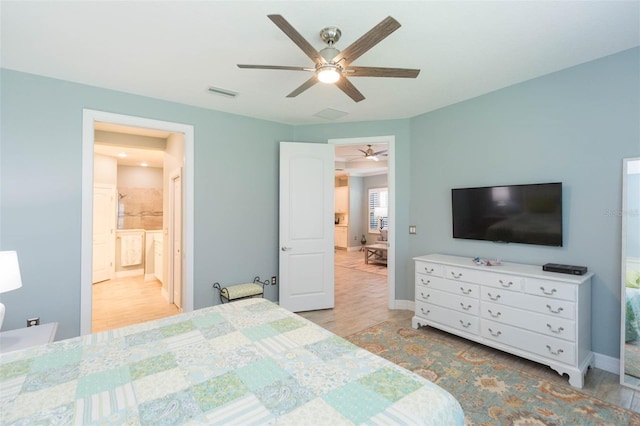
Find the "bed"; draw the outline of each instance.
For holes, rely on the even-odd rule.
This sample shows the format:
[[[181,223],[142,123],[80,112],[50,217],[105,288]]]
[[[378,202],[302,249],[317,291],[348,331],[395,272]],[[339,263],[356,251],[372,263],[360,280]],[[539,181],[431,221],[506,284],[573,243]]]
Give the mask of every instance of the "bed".
[[[254,298],[197,310],[192,312],[109,331],[74,338],[0,355],[0,424],[333,424],[464,424],[463,413],[458,402],[446,391],[429,381],[356,346],[301,317],[265,299]]]

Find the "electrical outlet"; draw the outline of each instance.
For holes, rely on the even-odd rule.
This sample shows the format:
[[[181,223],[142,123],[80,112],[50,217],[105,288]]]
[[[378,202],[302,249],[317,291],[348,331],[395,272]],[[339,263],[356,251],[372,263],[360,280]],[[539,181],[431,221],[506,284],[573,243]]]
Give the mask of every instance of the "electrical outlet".
[[[27,319],[27,327],[36,326],[40,325],[40,319],[39,317],[35,317],[33,318]]]
[[[272,276],[271,279],[271,285],[276,285],[277,281],[277,280],[276,276]]]
[[[409,228],[409,234],[414,234],[418,233],[416,231],[416,226],[414,225],[410,225]]]

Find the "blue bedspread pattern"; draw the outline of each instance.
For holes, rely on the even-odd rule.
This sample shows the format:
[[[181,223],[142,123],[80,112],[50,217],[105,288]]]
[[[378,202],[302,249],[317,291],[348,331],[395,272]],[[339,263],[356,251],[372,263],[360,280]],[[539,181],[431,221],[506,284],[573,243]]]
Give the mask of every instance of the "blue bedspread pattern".
[[[436,425],[463,424],[463,414],[459,404],[451,395],[436,385],[394,364],[357,347],[322,328],[264,299],[247,299],[124,328],[65,340],[0,356],[0,424],[221,424],[432,424]]]

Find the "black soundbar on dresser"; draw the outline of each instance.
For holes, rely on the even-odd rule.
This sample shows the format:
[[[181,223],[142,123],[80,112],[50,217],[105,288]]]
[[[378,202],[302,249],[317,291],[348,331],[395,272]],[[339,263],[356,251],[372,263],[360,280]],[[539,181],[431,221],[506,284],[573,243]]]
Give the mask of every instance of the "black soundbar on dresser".
[[[583,275],[587,273],[588,269],[586,266],[565,265],[563,264],[547,263],[541,268],[545,271],[561,273],[569,274],[574,275]]]

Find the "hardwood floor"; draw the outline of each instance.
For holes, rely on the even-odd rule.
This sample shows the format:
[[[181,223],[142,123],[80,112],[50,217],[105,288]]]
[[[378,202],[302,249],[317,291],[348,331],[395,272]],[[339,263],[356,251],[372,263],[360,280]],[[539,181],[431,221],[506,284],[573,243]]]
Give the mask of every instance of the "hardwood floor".
[[[110,280],[94,284],[92,288],[92,332],[104,331],[124,326],[169,316],[179,313],[178,307],[168,303],[161,295],[161,283],[157,280],[145,282],[142,275],[139,276]]]
[[[410,328],[413,311],[405,310],[388,310],[387,305],[387,281],[385,266],[365,265],[376,269],[363,270],[364,260],[362,252],[348,252],[338,250],[335,255],[335,305],[333,309],[306,312],[299,313],[304,317],[340,336],[345,337],[384,321],[391,321],[405,327]],[[140,277],[108,281],[93,285],[93,332],[106,330],[143,321],[174,315],[178,313],[176,306],[167,304],[160,294],[161,285],[158,281],[144,282]],[[619,376],[596,368],[587,373],[583,392],[618,406],[640,412],[640,392],[619,385]],[[568,385],[567,378],[559,375],[548,367],[495,350],[428,327],[421,327],[423,331],[478,346],[479,350],[486,350],[506,365],[512,365],[535,374],[551,381]]]

